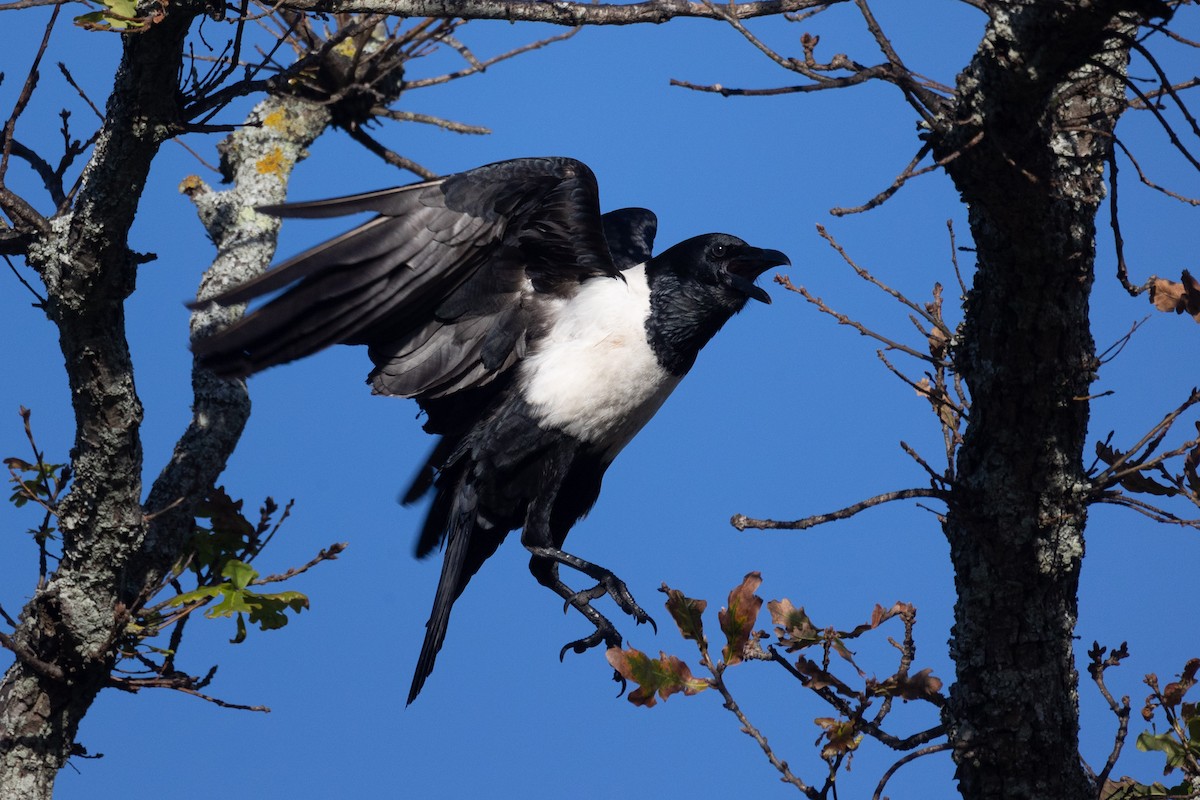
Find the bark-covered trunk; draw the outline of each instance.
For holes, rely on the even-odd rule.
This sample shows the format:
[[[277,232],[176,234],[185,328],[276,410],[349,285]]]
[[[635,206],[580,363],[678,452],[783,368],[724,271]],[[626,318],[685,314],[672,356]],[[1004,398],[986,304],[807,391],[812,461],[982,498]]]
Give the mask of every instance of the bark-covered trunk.
[[[18,658],[0,681],[0,799],[45,800],[52,796],[55,777],[75,748],[75,733],[99,691],[107,685],[126,624],[183,554],[193,528],[193,507],[221,472],[250,410],[244,387],[197,370],[193,376],[194,418],[143,504],[141,416],[124,324],[124,302],[134,287],[139,260],[126,240],[153,159],[162,142],[181,131],[178,84],[185,36],[199,9],[195,3],[174,3],[163,21],[127,38],[104,123],[74,208],[34,236],[27,258],[46,284],[48,316],[58,328],[76,416],[77,434],[71,454],[73,485],[58,509],[63,554],[59,567],[23,609],[10,643]],[[292,97],[270,97],[253,111],[247,126],[228,138],[224,162],[235,188],[217,194],[195,180],[187,185],[219,254],[207,279],[226,284],[263,270],[273,256],[277,221],[248,223],[243,210],[283,200],[290,170],[330,121],[328,108]],[[196,314],[194,326],[228,321],[234,310],[214,309]]]
[[[0,785],[5,799],[50,797],[56,773],[71,754],[78,725],[107,679],[114,660],[114,643],[124,626],[119,601],[126,584],[121,569],[144,536],[146,523],[141,506],[142,449],[139,434],[142,411],[133,380],[133,368],[125,336],[124,301],[134,289],[137,265],[126,240],[151,163],[161,143],[176,131],[176,76],[191,15],[178,12],[142,35],[127,37],[105,120],[73,211],[53,221],[50,232],[34,241],[27,258],[47,286],[47,314],[58,328],[75,413],[76,436],[71,455],[75,484],[58,511],[64,552],[58,569],[25,607],[13,640],[18,657],[0,683]]]
[[[967,799],[1004,798],[1075,800],[1096,796],[1078,758],[1078,682],[1072,642],[1086,519],[1087,485],[1081,466],[1089,412],[1087,395],[1097,364],[1089,326],[1089,294],[1093,281],[1096,213],[1104,195],[1103,166],[1113,128],[1122,110],[1128,48],[1118,35],[1134,29],[1120,20],[1120,3],[1028,3],[996,4],[983,44],[959,82],[954,127],[934,142],[941,155],[962,151],[948,168],[966,203],[977,256],[977,273],[967,299],[965,324],[956,348],[956,365],[969,385],[972,403],[946,524],[958,595],[951,647],[958,674],[946,713],[962,795]]]

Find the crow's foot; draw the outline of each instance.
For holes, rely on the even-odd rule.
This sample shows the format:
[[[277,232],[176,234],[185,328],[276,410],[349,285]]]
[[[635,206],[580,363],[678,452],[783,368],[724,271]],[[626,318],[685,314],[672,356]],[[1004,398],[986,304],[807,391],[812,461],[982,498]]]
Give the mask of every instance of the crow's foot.
[[[599,620],[592,619],[593,623],[598,626],[592,634],[564,645],[560,651],[560,662],[565,657],[565,653],[569,650],[577,654],[581,654],[604,643],[607,649],[614,647],[620,648],[623,642],[622,638],[613,625],[601,615],[596,614]]]
[[[565,605],[573,606],[596,624],[589,611],[604,619],[590,608],[590,601],[608,596],[627,614],[634,618],[637,624],[649,622],[657,634],[657,624],[638,604],[624,582],[608,569],[565,552],[558,548],[525,544],[533,556],[531,570],[541,583],[555,590],[565,601]],[[597,581],[596,585],[588,589],[577,591],[572,590],[558,579],[558,564],[566,565]]]
[[[657,625],[653,618],[648,615],[635,600],[625,583],[614,574],[609,571],[598,568],[599,574],[598,583],[591,588],[575,592],[573,596],[566,599],[566,605],[575,605],[579,602],[585,603],[608,595],[625,613],[634,618],[636,624],[649,623],[657,634]]]

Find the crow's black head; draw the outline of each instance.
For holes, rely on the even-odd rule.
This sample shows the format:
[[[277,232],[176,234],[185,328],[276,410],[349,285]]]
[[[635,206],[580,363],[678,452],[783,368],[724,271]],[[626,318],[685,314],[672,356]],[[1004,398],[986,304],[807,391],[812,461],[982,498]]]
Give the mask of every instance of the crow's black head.
[[[659,256],[661,267],[673,274],[680,281],[680,288],[690,294],[688,284],[693,282],[703,289],[704,293],[738,311],[749,297],[765,303],[771,303],[769,295],[753,282],[765,271],[774,266],[790,265],[790,259],[780,251],[754,247],[737,237],[727,234],[716,233],[697,236],[679,243]]]
[[[791,265],[788,257],[780,251],[754,247],[735,236],[720,233],[702,235],[683,241],[657,256],[647,264],[647,276],[651,289],[651,315],[647,322],[651,343],[661,360],[672,373],[681,374],[690,369],[697,353],[731,316],[742,309],[750,298],[770,304],[769,295],[753,282],[766,270],[774,266]]]

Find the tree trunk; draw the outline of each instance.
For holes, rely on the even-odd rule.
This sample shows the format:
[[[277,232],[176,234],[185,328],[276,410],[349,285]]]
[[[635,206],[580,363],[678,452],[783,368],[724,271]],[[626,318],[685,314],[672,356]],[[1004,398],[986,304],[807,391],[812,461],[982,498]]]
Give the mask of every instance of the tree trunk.
[[[933,141],[940,156],[961,152],[947,167],[966,202],[977,255],[977,273],[967,298],[965,323],[955,351],[956,365],[969,386],[972,402],[946,524],[958,594],[951,648],[958,674],[946,712],[962,796],[969,799],[996,798],[1075,800],[1096,796],[1078,756],[1078,681],[1072,644],[1088,497],[1082,462],[1089,411],[1087,395],[1097,364],[1089,326],[1089,302],[1095,251],[1095,215],[1104,196],[1103,167],[1115,124],[1122,110],[1128,45],[1120,36],[1135,29],[1116,3],[998,3],[978,54],[959,80],[955,125]]]
[[[76,438],[71,454],[74,484],[59,508],[58,523],[64,544],[60,566],[26,606],[12,639],[17,658],[0,683],[0,795],[6,800],[50,797],[56,773],[72,753],[77,726],[106,680],[114,662],[114,645],[125,625],[120,597],[125,581],[120,569],[145,535],[145,521],[141,506],[142,449],[139,434],[142,412],[125,335],[123,303],[134,287],[137,265],[126,239],[152,160],[163,140],[177,132],[176,79],[184,38],[195,12],[177,12],[143,34],[127,36],[103,126],[85,174],[74,212],[54,220],[50,234],[31,244],[28,259],[47,287],[47,314],[58,327],[76,420]]]
[[[125,331],[123,303],[134,287],[138,262],[126,240],[152,160],[163,140],[180,132],[177,83],[186,33],[197,13],[195,3],[174,3],[163,21],[127,38],[104,126],[87,169],[74,211],[54,221],[50,234],[36,239],[28,255],[47,287],[49,317],[58,326],[76,417],[77,437],[70,457],[74,476],[70,492],[57,509],[64,550],[59,567],[25,607],[9,644],[18,657],[0,682],[0,800],[50,799],[56,775],[74,751],[77,728],[99,691],[107,685],[128,620],[152,595],[184,551],[194,524],[193,508],[222,470],[250,410],[244,387],[199,371],[193,376],[194,418],[150,492],[144,512],[142,501],[141,413]],[[277,223],[246,222],[245,208],[283,201],[290,170],[331,120],[327,107],[290,97],[271,97],[256,107],[247,125],[228,139],[224,163],[235,188],[218,194],[194,180],[186,185],[220,254],[205,280],[235,283],[265,268],[273,255]],[[234,309],[209,309],[196,314],[194,325],[228,324]],[[267,157],[273,169],[259,168]]]

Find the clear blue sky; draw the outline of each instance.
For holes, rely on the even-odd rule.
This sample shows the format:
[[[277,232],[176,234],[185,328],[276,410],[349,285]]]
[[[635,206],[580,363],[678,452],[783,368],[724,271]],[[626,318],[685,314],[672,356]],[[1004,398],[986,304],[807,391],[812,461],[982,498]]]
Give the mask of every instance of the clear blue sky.
[[[372,397],[362,382],[370,365],[362,351],[338,348],[253,378],[254,415],[221,483],[253,508],[266,496],[297,500],[292,517],[258,565],[265,573],[302,563],[332,541],[349,541],[344,557],[294,581],[313,604],[288,627],[232,646],[232,621],[193,622],[179,664],[196,674],[221,664],[210,692],[230,702],[268,705],[270,714],[227,711],[175,692],[103,693],[82,726],[79,742],[104,759],[72,762],[57,783],[62,800],[153,793],[181,800],[245,791],[258,798],[389,797],[783,797],[791,794],[712,692],[645,710],[618,699],[600,650],[558,662],[558,649],[590,628],[531,578],[515,536],[483,570],[457,605],[435,673],[412,708],[404,700],[438,575],[438,561],[415,562],[410,553],[422,510],[401,508],[396,499],[428,447],[411,402]],[[915,116],[886,85],[815,95],[728,99],[669,87],[669,78],[734,86],[780,86],[792,80],[723,24],[684,21],[662,26],[595,30],[453,84],[411,92],[400,107],[491,127],[492,136],[468,138],[411,124],[385,126],[375,135],[403,154],[443,174],[515,156],[558,154],[581,158],[597,172],[604,208],[643,204],[659,213],[661,246],[717,229],[791,254],[790,279],[885,333],[922,346],[901,308],[857,279],[814,231],[824,223],[861,264],[920,302],[939,280],[955,299],[945,222],[952,218],[961,244],[969,245],[964,210],[944,176],[926,175],[871,214],[833,220],[829,207],[858,205],[889,184],[916,150]],[[947,546],[931,512],[896,505],[806,533],[734,531],[730,514],[788,519],[829,511],[881,492],[925,484],[924,474],[897,445],[903,439],[937,464],[942,439],[926,403],[880,365],[871,344],[771,283],[774,305],[748,307],[704,352],[692,374],[610,470],[598,506],[568,539],[569,551],[614,569],[659,622],[659,635],[612,614],[633,647],[694,658],[659,603],[661,582],[710,601],[711,627],[728,591],[748,570],[762,570],[764,599],[788,597],[822,625],[852,626],[867,619],[875,602],[911,601],[919,608],[917,665],[953,680],[947,648],[954,596]],[[1195,533],[1154,526],[1128,512],[1100,506],[1092,512],[1081,602],[1080,647],[1129,641],[1133,657],[1109,679],[1114,692],[1144,698],[1143,673],[1173,674],[1200,649],[1184,614],[1200,549]],[[216,178],[177,144],[167,143],[155,165],[130,244],[160,257],[143,268],[127,317],[145,415],[146,479],[153,480],[189,417],[186,302],[213,253],[192,208],[175,187],[189,173]],[[5,267],[0,302],[7,337],[0,397],[0,456],[27,456],[16,408],[30,406],[38,441],[53,461],[66,457],[73,423],[55,333]],[[1135,441],[1195,383],[1195,325],[1157,314],[1100,376],[1093,412],[1094,439],[1115,428],[1117,444]],[[782,756],[809,782],[819,779],[813,719],[831,711],[776,668],[755,663],[728,673],[733,693]],[[950,84],[978,41],[984,18],[963,3],[881,2],[876,10],[913,68]],[[98,102],[105,96],[119,41],[63,28],[52,46],[34,104],[17,129],[20,139],[56,153],[57,108],[68,103],[79,134],[91,120],[52,65],[64,59]],[[1135,280],[1194,266],[1196,210],[1136,187],[1126,169],[1124,227]],[[292,198],[324,197],[410,181],[339,135],[328,135],[294,174]],[[797,55],[803,30],[822,34],[821,52],[877,60],[850,8],[798,25],[759,20],[751,26],[788,55]],[[39,520],[0,503],[0,605],[15,615],[36,580],[36,550],[21,532]],[[11,108],[47,12],[5,12],[0,30],[0,117]],[[1151,311],[1116,286],[1109,237],[1101,235],[1094,334],[1104,348]],[[1195,196],[1197,185],[1148,118],[1125,120],[1122,135],[1158,177]],[[952,797],[950,757],[939,753],[906,768],[888,786],[891,797]],[[1098,766],[1110,748],[1114,722],[1084,674],[1084,756]],[[472,22],[460,36],[482,58],[546,33],[536,27]],[[842,780],[842,797],[868,797],[892,755],[868,741]],[[288,222],[279,252],[293,253],[331,232],[312,223]],[[913,707],[896,711],[892,731],[905,736],[937,722],[930,709]],[[1119,770],[1154,780],[1162,763],[1130,748]],[[864,667],[889,675],[895,662],[882,641],[862,648]],[[411,64],[409,76],[435,74],[456,63],[449,55]],[[192,136],[187,143],[212,162],[218,137]]]

